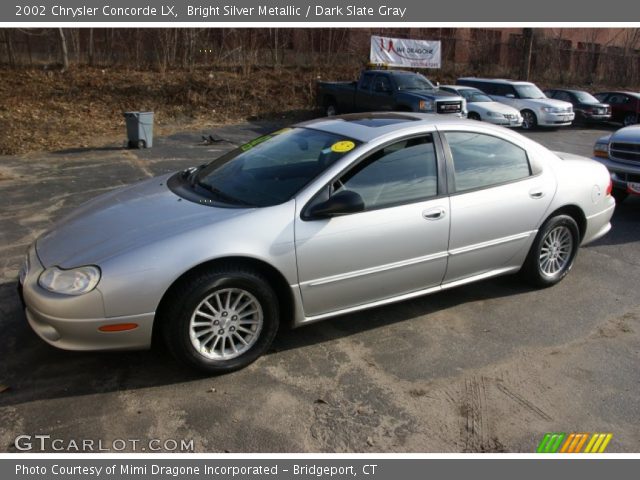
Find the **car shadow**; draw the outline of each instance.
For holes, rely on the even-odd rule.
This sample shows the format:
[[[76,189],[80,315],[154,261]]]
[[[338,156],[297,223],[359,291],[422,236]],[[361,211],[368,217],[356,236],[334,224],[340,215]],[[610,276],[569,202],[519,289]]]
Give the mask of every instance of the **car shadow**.
[[[209,377],[176,362],[164,348],[156,346],[148,351],[99,353],[63,351],[50,346],[36,336],[27,323],[16,290],[17,282],[0,284],[0,303],[2,307],[0,347],[3,359],[0,369],[0,385],[5,387],[0,396],[0,407],[47,399],[73,397],[118,391],[133,390],[194,381]],[[282,328],[267,355],[331,341],[443,310],[459,304],[520,294],[531,290],[515,276],[507,276],[461,287],[452,290],[336,318],[297,329]]]
[[[593,246],[607,246],[627,244],[640,240],[640,196],[630,196],[623,202],[617,205],[611,221],[612,225],[612,229],[605,236],[589,245],[586,248]]]

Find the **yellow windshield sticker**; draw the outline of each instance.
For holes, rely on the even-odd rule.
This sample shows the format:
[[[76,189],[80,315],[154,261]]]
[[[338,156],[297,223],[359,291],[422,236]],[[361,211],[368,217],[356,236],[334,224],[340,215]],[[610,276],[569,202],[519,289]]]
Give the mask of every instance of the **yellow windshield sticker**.
[[[331,150],[334,152],[339,153],[343,153],[347,152],[351,150],[355,147],[355,143],[352,141],[344,140],[346,141],[340,141],[335,143],[331,146]]]

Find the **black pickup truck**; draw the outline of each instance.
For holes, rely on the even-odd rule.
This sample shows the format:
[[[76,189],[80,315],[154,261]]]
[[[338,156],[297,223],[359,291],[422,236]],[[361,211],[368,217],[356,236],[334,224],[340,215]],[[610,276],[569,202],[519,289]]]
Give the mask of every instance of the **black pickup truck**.
[[[317,104],[324,109],[325,113],[330,116],[340,113],[375,111],[409,111],[430,113],[453,114],[459,116],[466,116],[466,105],[463,98],[452,93],[439,91],[424,75],[411,72],[398,70],[366,70],[361,73],[360,80],[352,82],[317,82]]]

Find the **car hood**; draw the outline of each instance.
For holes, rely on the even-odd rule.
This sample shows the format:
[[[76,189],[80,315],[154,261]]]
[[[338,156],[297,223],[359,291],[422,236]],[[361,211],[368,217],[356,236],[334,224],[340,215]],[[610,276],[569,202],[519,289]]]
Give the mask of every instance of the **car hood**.
[[[425,99],[436,99],[442,101],[459,101],[463,98],[453,93],[448,92],[444,92],[436,90],[412,90],[410,91],[406,90],[400,92],[403,94],[414,96]]]
[[[568,102],[554,99],[545,98],[543,99],[521,99],[521,101],[530,103],[538,105],[541,107],[546,107],[565,108],[565,109],[569,107],[573,108],[572,104]]]
[[[36,241],[37,254],[44,267],[56,266],[68,268],[91,264],[98,265],[105,260],[113,256],[166,238],[193,229],[240,215],[249,209],[221,208],[202,205],[184,200],[169,190],[165,181],[172,175],[166,175],[112,191],[86,203],[59,221]]]
[[[613,133],[610,137],[611,141],[619,142],[640,143],[640,125],[634,125],[622,128]]]
[[[507,105],[497,102],[475,102],[467,104],[469,109],[473,108],[477,108],[478,110],[496,112],[503,114],[519,114],[519,111],[516,109]]]
[[[608,108],[609,106],[608,104],[593,102],[595,103],[585,103],[581,102],[576,105],[575,108]]]

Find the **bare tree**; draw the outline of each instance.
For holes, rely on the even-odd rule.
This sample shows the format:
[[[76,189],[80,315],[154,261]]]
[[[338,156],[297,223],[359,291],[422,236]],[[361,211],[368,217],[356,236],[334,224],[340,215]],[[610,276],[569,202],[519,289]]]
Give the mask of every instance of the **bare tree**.
[[[63,28],[58,28],[59,37],[60,43],[61,58],[63,70],[67,70],[69,67],[69,62],[67,44]]]

